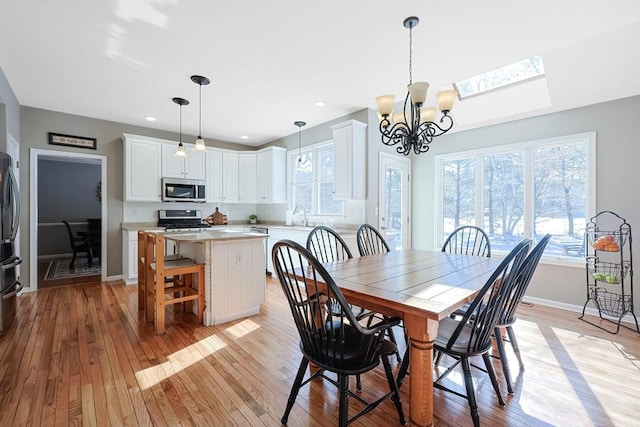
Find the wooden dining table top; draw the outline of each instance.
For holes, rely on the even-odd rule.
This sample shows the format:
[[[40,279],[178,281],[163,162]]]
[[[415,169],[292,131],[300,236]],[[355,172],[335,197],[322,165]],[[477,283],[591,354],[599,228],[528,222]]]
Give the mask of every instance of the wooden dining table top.
[[[418,316],[436,320],[444,318],[474,297],[500,263],[501,259],[456,254],[416,249],[407,249],[330,263],[323,264],[349,301],[370,308],[376,308],[385,314],[398,315],[402,313],[412,313]]]

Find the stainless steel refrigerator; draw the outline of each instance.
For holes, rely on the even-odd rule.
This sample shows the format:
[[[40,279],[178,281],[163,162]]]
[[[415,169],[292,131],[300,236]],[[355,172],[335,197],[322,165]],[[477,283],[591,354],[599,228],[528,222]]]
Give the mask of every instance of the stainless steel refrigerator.
[[[12,159],[8,154],[0,152],[0,235],[1,239],[0,248],[0,336],[8,329],[16,314],[16,295],[22,288],[22,284],[17,280],[16,267],[23,261],[15,252],[15,241],[19,226],[20,210],[20,201],[19,190],[12,166]]]

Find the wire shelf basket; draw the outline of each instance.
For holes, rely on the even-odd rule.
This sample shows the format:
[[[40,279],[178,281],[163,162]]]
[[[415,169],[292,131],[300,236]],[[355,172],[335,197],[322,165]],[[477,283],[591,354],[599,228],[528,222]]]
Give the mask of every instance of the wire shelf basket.
[[[632,305],[631,296],[626,296],[616,293],[610,292],[603,288],[595,287],[591,289],[591,297],[596,303],[601,313],[616,317],[620,317],[625,313],[631,311]]]
[[[625,278],[629,269],[629,264],[623,264],[599,261],[597,257],[587,257],[587,269],[594,280],[610,284],[619,284],[623,278]]]
[[[596,250],[610,252],[618,252],[623,247],[627,240],[628,234],[627,232],[622,232],[619,230],[611,231],[587,230],[586,232],[587,240],[591,246]]]

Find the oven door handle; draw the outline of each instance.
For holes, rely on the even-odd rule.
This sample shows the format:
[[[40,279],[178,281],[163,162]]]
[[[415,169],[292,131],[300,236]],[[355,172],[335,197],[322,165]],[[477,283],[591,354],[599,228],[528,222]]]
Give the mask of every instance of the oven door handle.
[[[2,299],[5,300],[12,297],[22,290],[23,288],[23,286],[21,282],[16,282],[15,286],[14,284],[14,290],[11,292],[4,295],[2,295]],[[17,288],[16,290],[15,288],[16,286]]]
[[[18,257],[16,257],[14,261],[12,263],[4,265],[1,265],[0,268],[3,271],[5,271],[11,268],[13,268],[21,264],[22,263],[22,259]]]

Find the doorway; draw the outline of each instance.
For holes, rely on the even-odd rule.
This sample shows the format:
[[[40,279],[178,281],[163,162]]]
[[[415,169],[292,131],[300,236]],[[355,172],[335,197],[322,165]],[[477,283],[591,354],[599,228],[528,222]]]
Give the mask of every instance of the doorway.
[[[93,264],[94,273],[93,280],[106,281],[106,226],[107,220],[106,199],[101,196],[106,193],[106,156],[39,149],[30,149],[30,243],[29,269],[30,289],[37,290],[45,275],[45,270],[54,285],[60,276],[53,275],[57,265],[63,265],[63,262],[45,261],[49,258],[56,260],[55,252],[63,252],[67,257],[72,250],[66,226],[61,220],[68,220],[75,236],[81,230],[81,234],[88,231],[89,224],[99,219],[98,233],[99,239],[95,252],[101,256],[94,258],[79,252],[70,271],[71,276],[78,274],[90,274],[86,271],[80,272],[77,267],[85,268],[85,264]],[[77,283],[83,279],[70,277],[68,283]],[[100,265],[100,272],[95,271],[95,264]],[[75,180],[68,175],[77,173]],[[54,246],[63,244],[63,250]],[[49,209],[55,209],[55,213],[50,214]],[[51,192],[56,192],[58,196],[52,196]],[[64,266],[70,265],[68,258]],[[66,176],[66,180],[62,179],[62,173]],[[58,281],[59,285],[67,282]]]
[[[411,237],[410,205],[411,183],[410,178],[411,162],[409,158],[401,157],[382,152],[379,153],[379,184],[378,211],[380,211],[378,228],[392,250],[407,249],[411,247],[410,235]]]

